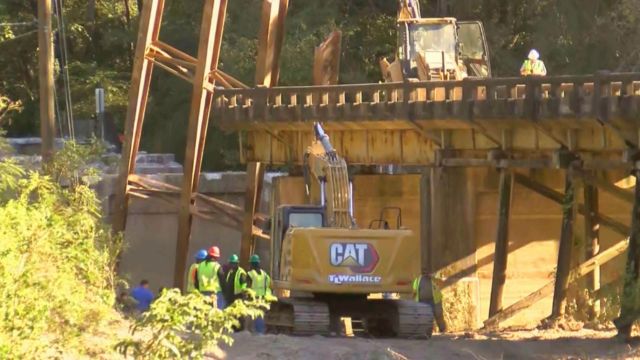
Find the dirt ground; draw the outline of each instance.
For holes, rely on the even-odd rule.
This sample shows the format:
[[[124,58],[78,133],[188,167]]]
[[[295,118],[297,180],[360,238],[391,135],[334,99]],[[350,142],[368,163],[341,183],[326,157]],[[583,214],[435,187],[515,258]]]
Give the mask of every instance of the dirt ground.
[[[584,330],[573,332],[555,330],[506,331],[498,334],[466,334],[436,335],[430,340],[371,339],[361,338],[328,338],[320,336],[306,337],[294,337],[283,335],[255,335],[245,332],[236,334],[234,346],[222,348],[224,353],[213,358],[240,360],[258,359],[262,360],[281,359],[293,359],[326,360],[332,359],[349,360],[408,359],[470,359],[474,360],[505,359],[640,359],[640,344],[630,345],[614,340],[614,331],[600,331]]]

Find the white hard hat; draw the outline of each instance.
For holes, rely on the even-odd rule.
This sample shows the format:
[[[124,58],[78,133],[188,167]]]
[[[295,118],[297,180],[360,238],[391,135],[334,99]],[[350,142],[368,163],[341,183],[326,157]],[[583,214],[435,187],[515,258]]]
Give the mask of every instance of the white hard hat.
[[[528,57],[531,60],[538,60],[540,55],[539,54],[536,49],[533,49],[529,52]]]

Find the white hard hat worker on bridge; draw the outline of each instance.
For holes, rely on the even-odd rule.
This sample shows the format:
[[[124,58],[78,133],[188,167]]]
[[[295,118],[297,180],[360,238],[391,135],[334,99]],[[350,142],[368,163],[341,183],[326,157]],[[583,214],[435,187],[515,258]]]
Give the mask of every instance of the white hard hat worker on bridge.
[[[540,56],[537,50],[533,49],[528,53],[528,58],[523,63],[520,69],[520,74],[523,76],[545,76],[547,73],[547,71],[543,61],[539,59]]]

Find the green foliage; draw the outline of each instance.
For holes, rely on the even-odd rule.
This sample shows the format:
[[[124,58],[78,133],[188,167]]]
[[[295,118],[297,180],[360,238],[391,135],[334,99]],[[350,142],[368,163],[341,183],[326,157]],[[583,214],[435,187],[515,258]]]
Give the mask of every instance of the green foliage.
[[[89,164],[100,160],[100,156],[105,152],[104,144],[93,138],[89,145],[82,145],[72,141],[66,141],[61,149],[52,160],[52,161],[44,166],[45,172],[56,182],[76,186],[80,185],[80,178],[83,176],[95,176],[95,170],[88,167]]]
[[[120,240],[112,237],[101,221],[98,201],[92,190],[82,185],[64,188],[47,176],[34,172],[27,173],[18,166],[8,161],[1,161],[0,166],[0,282],[0,351],[0,359],[27,359],[59,356],[75,352],[78,356],[89,351],[82,343],[83,336],[97,332],[114,314],[112,308],[114,301],[114,266]]]
[[[178,289],[171,289],[163,292],[160,298],[155,301],[148,312],[144,313],[131,329],[131,337],[120,342],[117,346],[118,351],[125,356],[131,355],[135,358],[164,359],[203,359],[206,351],[220,341],[231,344],[233,340],[229,335],[243,317],[255,318],[261,315],[268,306],[263,300],[237,301],[222,311],[216,308],[211,297],[206,297],[197,292],[186,295],[182,295]]]

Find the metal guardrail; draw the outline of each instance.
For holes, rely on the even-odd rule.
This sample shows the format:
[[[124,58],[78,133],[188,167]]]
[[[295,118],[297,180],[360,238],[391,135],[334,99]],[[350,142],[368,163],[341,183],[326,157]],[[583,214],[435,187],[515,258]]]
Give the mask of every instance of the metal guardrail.
[[[341,121],[459,119],[464,120],[499,119],[525,119],[534,120],[564,117],[588,117],[606,121],[615,117],[627,120],[640,118],[640,73],[619,73],[599,72],[593,75],[504,78],[483,79],[469,78],[459,81],[440,81],[342,85],[328,86],[305,86],[241,89],[221,89],[214,92],[214,120],[223,127],[248,126],[259,122]]]

